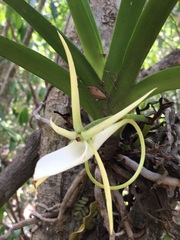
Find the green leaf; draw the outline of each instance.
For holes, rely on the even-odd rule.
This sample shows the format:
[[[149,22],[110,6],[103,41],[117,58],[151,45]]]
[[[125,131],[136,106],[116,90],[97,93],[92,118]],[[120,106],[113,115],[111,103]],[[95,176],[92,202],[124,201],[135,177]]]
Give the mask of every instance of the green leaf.
[[[164,240],[171,240],[171,238],[167,233],[164,237]]]
[[[25,124],[28,123],[29,119],[29,115],[28,110],[27,108],[23,108],[20,113],[19,116],[18,121],[21,126],[25,123]]]
[[[55,6],[54,2],[51,1],[50,5],[51,13],[54,19],[55,21],[58,15],[57,7]]]
[[[19,229],[17,230],[15,230],[12,235],[13,239],[14,240],[15,239],[19,239],[21,232],[21,230]]]
[[[164,0],[163,2],[155,0],[149,0],[146,4],[138,21],[132,35],[125,54],[122,65],[120,67],[119,74],[118,72],[116,83],[114,83],[114,88],[110,96],[111,98],[111,106],[115,105],[117,102],[122,100],[126,94],[129,94],[129,89],[131,89],[135,83],[137,76],[142,64],[154,42],[159,32],[171,11],[177,2],[177,0]]]
[[[44,98],[47,91],[48,90],[44,87],[41,87],[39,91],[38,95],[41,100],[43,100],[43,98]]]
[[[4,110],[2,106],[0,106],[0,119],[3,119],[4,117]]]
[[[180,89],[180,67],[174,67],[167,69],[154,74],[149,76],[145,78],[139,82],[130,90],[129,91],[128,95],[124,97],[121,102],[121,107],[122,109],[126,106],[133,102],[143,95],[146,92],[148,92],[154,88],[158,88],[156,90],[152,92],[149,97],[166,91]]]
[[[2,222],[4,215],[5,210],[6,208],[6,204],[4,204],[0,209],[0,222]]]
[[[16,142],[18,139],[18,138],[17,134],[10,129],[10,127],[5,126],[5,124],[1,122],[0,121],[0,126],[3,130],[6,134],[7,133],[12,140],[12,141]]]
[[[27,3],[23,0],[2,0],[10,6],[16,11],[33,27],[60,56],[66,61],[67,61],[64,49],[57,33],[57,28],[54,26],[38,12]],[[88,86],[92,85],[93,86],[97,86],[95,87],[100,88],[100,81],[97,75],[82,53],[80,51],[60,30],[59,31],[66,41],[73,57],[78,77],[80,78],[82,82]]]
[[[76,1],[72,0],[67,0],[71,14],[73,18],[80,39],[84,52],[85,55],[87,59],[95,70],[99,77],[100,79],[102,76],[105,62],[104,51],[102,45],[102,43],[100,37],[95,20],[90,7],[89,2],[88,0],[80,0]]]
[[[115,82],[115,78],[119,72],[130,40],[138,20],[143,8],[146,1],[147,0],[122,0],[120,4],[120,6],[118,14],[116,21],[115,27],[111,44],[105,67],[105,69],[103,79],[105,82],[106,91],[108,94],[112,90],[113,86],[112,82],[110,80],[111,77],[113,82],[114,80]]]
[[[10,40],[1,36],[0,37],[0,55],[15,63],[29,71],[38,76],[67,94],[70,95],[70,88],[69,73],[64,69],[47,58],[40,54],[24,46]],[[95,119],[101,115],[98,103],[87,87],[79,80],[80,97],[81,101],[81,106]],[[8,50],[11,49],[11,51]]]
[[[0,3],[0,16],[1,22],[5,22],[6,20],[6,14],[5,7],[3,3]],[[1,27],[2,27],[2,26],[1,25]]]
[[[14,12],[14,11],[11,7],[7,6],[6,9],[6,14],[5,15],[8,20],[10,20]]]
[[[15,150],[16,146],[17,143],[15,142],[13,138],[10,138],[9,143],[9,150],[11,151]]]
[[[11,21],[12,24],[16,26],[17,29],[20,29],[22,25],[23,21],[22,23],[22,19],[19,14],[18,14],[9,6],[7,6],[6,11],[6,18]]]
[[[10,40],[4,37],[0,36],[0,55],[4,57],[29,71],[43,79],[59,88],[63,91],[68,94],[70,94],[69,79],[69,73],[64,69],[47,58],[40,54],[24,46]],[[11,49],[11,51],[8,50]]]
[[[80,235],[85,229],[89,230],[93,229],[93,228],[95,225],[96,220],[95,216],[97,213],[98,208],[97,207],[97,202],[92,202],[90,205],[90,211],[88,215],[83,218],[83,222],[82,224],[77,231],[76,231],[71,234],[69,239],[72,240],[78,240],[80,236]]]

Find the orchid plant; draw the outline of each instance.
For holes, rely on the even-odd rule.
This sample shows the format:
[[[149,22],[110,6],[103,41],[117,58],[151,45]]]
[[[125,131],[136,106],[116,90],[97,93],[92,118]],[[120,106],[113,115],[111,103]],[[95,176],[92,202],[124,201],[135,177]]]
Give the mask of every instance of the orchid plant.
[[[109,222],[109,231],[111,235],[113,231],[113,218],[112,205],[111,190],[115,190],[123,188],[131,184],[139,175],[142,169],[145,157],[145,147],[143,135],[137,123],[132,119],[121,119],[145,99],[154,89],[149,92],[133,103],[124,109],[112,116],[97,120],[84,127],[81,118],[77,76],[72,56],[68,47],[63,37],[59,34],[66,53],[69,65],[71,87],[72,109],[72,115],[74,131],[69,131],[56,125],[51,118],[50,123],[55,132],[69,139],[70,141],[69,145],[54,152],[48,154],[44,156],[39,160],[35,169],[34,180],[37,187],[50,176],[60,173],[78,165],[84,163],[89,177],[98,187],[104,188]],[[127,123],[132,124],[138,133],[141,145],[141,158],[139,166],[137,170],[130,180],[125,183],[118,186],[110,186],[107,174],[100,156],[97,150],[101,147],[104,142],[120,128]],[[87,160],[88,160],[94,155],[101,173],[103,185],[96,181],[90,172]]]
[[[164,0],[163,3],[156,0],[142,1],[130,0],[121,0],[120,3],[110,47],[109,51],[106,57],[104,52],[100,35],[88,0],[67,0],[68,5],[73,18],[82,47],[83,53],[61,32],[60,36],[57,35],[57,28],[33,8],[25,0],[2,0],[7,4],[24,18],[65,61],[69,62],[69,72],[49,59],[38,53],[22,45],[0,35],[0,55],[15,63],[43,79],[68,95],[71,95],[72,103],[72,115],[74,131],[69,131],[58,126],[50,119],[50,125],[54,131],[70,140],[69,145],[54,152],[47,154],[38,161],[34,174],[34,178],[37,187],[48,177],[67,170],[84,162],[89,177],[96,185],[104,189],[109,220],[109,231],[111,235],[113,231],[113,221],[111,191],[123,188],[131,184],[138,176],[142,169],[145,157],[145,147],[143,135],[135,120],[137,116],[130,116],[127,114],[131,111],[147,97],[166,91],[180,88],[179,76],[180,72],[180,67],[175,67],[153,74],[138,81],[137,77],[141,67],[157,36],[165,21],[177,2],[177,0]],[[99,155],[98,150],[105,141],[127,123],[131,124],[136,130],[140,139],[141,149],[141,156],[138,168],[132,177],[127,182],[117,186],[110,186],[106,171],[102,160]],[[96,181],[96,180],[89,171],[88,160],[94,155],[100,170],[102,178],[102,183]],[[80,112],[80,98],[81,100],[81,105],[95,121],[86,126],[83,125]],[[91,91],[91,87],[99,89],[106,95],[103,101],[97,101]],[[80,81],[77,81],[76,70]],[[108,112],[105,112],[106,106],[108,106]],[[82,90],[78,91],[78,86]]]

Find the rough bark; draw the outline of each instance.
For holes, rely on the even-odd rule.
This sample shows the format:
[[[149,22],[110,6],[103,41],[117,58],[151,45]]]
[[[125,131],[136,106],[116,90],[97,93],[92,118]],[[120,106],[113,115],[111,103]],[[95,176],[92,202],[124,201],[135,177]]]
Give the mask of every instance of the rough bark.
[[[160,61],[156,64],[149,68],[150,69],[143,70],[140,72],[139,77],[140,79],[155,73],[165,69],[177,66],[180,66],[180,49],[176,49],[174,50],[166,56]]]
[[[32,177],[36,164],[39,158],[39,151],[40,141],[41,131],[39,130],[35,132],[31,134],[31,135],[27,140],[26,146],[24,148],[12,161],[2,172],[0,175],[0,207],[16,192],[18,188],[19,188],[31,177]]]

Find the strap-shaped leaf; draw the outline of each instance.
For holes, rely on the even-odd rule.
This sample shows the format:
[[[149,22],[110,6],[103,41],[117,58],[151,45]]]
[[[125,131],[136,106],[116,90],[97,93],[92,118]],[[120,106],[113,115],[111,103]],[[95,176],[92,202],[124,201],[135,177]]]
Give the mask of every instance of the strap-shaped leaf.
[[[128,95],[123,98],[125,99],[122,99],[121,104],[122,109],[126,106],[135,101],[136,99],[144,94],[144,92],[147,92],[155,88],[155,90],[148,96],[152,96],[166,91],[180,89],[180,68],[179,66],[177,67],[173,67],[159,72],[149,76],[145,78],[139,82],[131,89],[129,89],[129,91]]]
[[[101,78],[104,67],[105,62],[104,53],[101,40],[100,37],[95,20],[90,7],[89,2],[88,0],[77,0],[79,1],[71,0],[67,0],[71,14],[73,18],[80,39],[84,52],[85,55],[87,59],[95,70],[99,77]]]
[[[131,38],[122,64],[119,71],[116,81],[114,90],[110,96],[111,100],[112,107],[118,101],[122,100],[133,86],[135,84],[136,78],[143,62],[146,57],[156,38],[165,21],[173,8],[177,2],[177,0],[165,0],[161,1],[153,0],[148,0],[140,16],[133,33]]]
[[[22,16],[47,42],[65,61],[67,60],[65,54],[64,49],[57,33],[57,30],[55,26],[54,26],[39,13],[26,2],[23,0],[2,0],[10,6]],[[61,32],[67,43],[72,55],[74,60],[77,73],[82,82],[88,86],[91,85],[95,86],[99,88],[99,83],[100,83],[99,79],[97,75],[93,69],[84,56],[72,42]]]
[[[66,70],[39,53],[28,48],[22,45],[8,39],[2,36],[0,36],[0,55],[5,58],[13,62],[36,75],[39,77],[61,89],[70,96],[70,91],[69,74]]]
[[[113,86],[112,82],[110,81],[110,77],[114,82],[113,76],[116,76],[119,72],[130,40],[138,20],[143,8],[146,1],[147,0],[122,0],[120,6],[118,14],[111,44],[105,67],[105,69],[103,79],[105,82],[106,92],[108,93],[112,90]]]
[[[70,88],[69,73],[65,69],[61,67],[42,55],[24,46],[10,40],[4,37],[0,36],[0,55],[15,63],[29,71],[38,76],[67,94],[70,95]],[[88,112],[90,114],[95,118],[100,116],[98,104],[97,102],[86,86],[80,81],[79,82],[81,104]]]

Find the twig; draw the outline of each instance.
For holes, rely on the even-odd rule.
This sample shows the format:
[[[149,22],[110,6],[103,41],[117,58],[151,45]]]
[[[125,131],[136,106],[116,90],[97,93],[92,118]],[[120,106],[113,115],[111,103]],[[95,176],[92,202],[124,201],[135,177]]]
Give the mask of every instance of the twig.
[[[141,172],[141,175],[145,178],[152,181],[157,183],[158,184],[162,184],[170,186],[179,187],[180,187],[180,179],[175,178],[161,175],[162,174],[156,173],[155,173],[149,170],[144,167],[143,168]],[[123,155],[118,155],[120,161],[125,161],[125,164],[129,166],[129,167],[135,171],[136,171],[138,167],[138,163],[137,163],[128,157]]]
[[[21,215],[23,215],[22,212],[22,208],[20,204],[20,199],[16,191],[14,198],[15,196],[15,202],[16,200],[15,206],[16,204],[16,209],[17,215],[19,220],[23,220],[25,218]]]
[[[58,217],[57,230],[58,231],[61,227],[63,216],[67,208],[72,207],[75,202],[77,199],[81,190],[85,183],[85,179],[87,178],[86,170],[84,168],[77,176],[72,183],[65,196],[62,203],[61,202],[60,209]]]
[[[34,89],[31,83],[32,82],[28,82],[28,85],[30,89],[32,96],[35,107],[38,107],[39,103],[39,99],[37,93]]]
[[[47,119],[40,116],[39,114],[42,109],[45,105],[45,103],[43,102],[41,102],[38,108],[33,112],[33,116],[38,120],[44,123],[49,125],[50,127],[50,121]]]
[[[96,186],[95,187],[94,192],[96,201],[97,201],[99,207],[100,213],[102,217],[104,220],[104,224],[108,232],[109,232],[109,223],[108,216],[105,203],[103,191],[102,189]],[[96,167],[95,173],[95,177],[97,181],[101,182],[101,175],[98,167]],[[113,234],[109,237],[109,240],[115,240],[115,234],[113,230]]]
[[[7,19],[2,30],[2,31],[1,35],[5,37],[7,37],[9,26],[10,28],[10,19]]]
[[[7,202],[7,205],[11,215],[12,216],[13,220],[11,220],[12,222],[18,222],[18,220],[14,210],[13,209],[11,202],[9,201]],[[14,220],[14,221],[13,221]]]
[[[119,167],[116,166],[118,165],[112,162],[110,166],[111,166],[111,169],[115,171],[118,175],[116,177],[118,181],[122,182],[126,180],[131,178],[132,176],[132,174],[123,169]]]
[[[57,218],[51,219],[53,218],[48,218],[41,216],[43,215],[37,212],[33,212],[32,211],[31,216],[37,217],[36,218],[44,222],[51,223],[57,222]]]
[[[28,225],[30,225],[34,224],[39,221],[39,219],[33,218],[25,220],[24,220],[18,223],[12,225],[8,231],[2,236],[0,236],[0,240],[7,240],[11,235],[14,231],[22,228]]]
[[[133,233],[128,220],[126,214],[127,216],[126,207],[127,206],[125,206],[123,198],[120,192],[118,191],[112,191],[113,200],[115,203],[117,208],[120,213],[124,226],[125,229],[129,240],[134,240]],[[116,186],[116,183],[114,179],[114,177],[113,177],[111,172],[109,172],[108,176],[109,174],[110,185],[114,186],[115,184]],[[117,233],[116,236],[118,235]]]
[[[36,206],[37,208],[37,206],[45,209],[42,211],[42,213],[55,211],[56,210],[60,208],[61,204],[59,203],[58,203],[51,207],[47,207],[45,204],[41,203],[37,203]]]
[[[10,24],[10,28],[12,36],[12,37],[15,41],[15,42],[19,43],[19,40],[15,33],[14,28],[12,24]]]
[[[33,32],[34,30],[35,29],[31,26],[29,26],[27,30],[23,39],[23,44],[27,46],[28,46],[29,43]],[[40,0],[38,5],[36,9],[38,12],[41,12],[43,8],[46,1],[47,0]]]
[[[41,219],[41,221],[55,223],[53,222],[57,221],[58,211],[54,212],[41,214],[38,213],[34,213],[34,217],[24,220],[21,221],[9,227],[9,230],[2,236],[0,236],[0,240],[7,240],[15,230],[21,229],[26,226],[35,224],[39,222]]]

